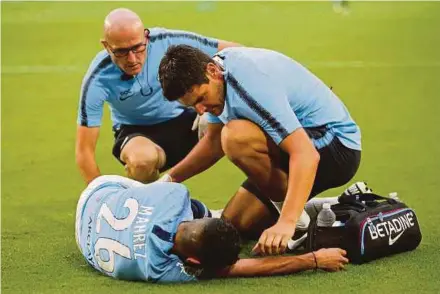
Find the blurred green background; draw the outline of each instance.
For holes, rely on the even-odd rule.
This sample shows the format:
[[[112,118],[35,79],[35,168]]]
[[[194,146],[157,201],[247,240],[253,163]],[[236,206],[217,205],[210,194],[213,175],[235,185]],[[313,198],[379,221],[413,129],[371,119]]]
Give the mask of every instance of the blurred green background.
[[[438,192],[440,186],[435,169],[439,167],[440,53],[440,2],[351,2],[349,14],[334,13],[331,1],[321,2],[1,2],[1,94],[2,216],[1,289],[3,293],[135,293],[143,290],[152,293],[263,293],[334,293],[345,292],[372,293],[396,292],[439,293],[440,289],[438,277],[440,222]],[[417,250],[360,266],[349,266],[347,271],[334,274],[307,272],[292,276],[246,279],[219,280],[187,285],[154,285],[113,280],[103,276],[89,268],[77,249],[74,238],[74,217],[77,199],[84,185],[75,165],[74,150],[77,111],[81,81],[89,62],[100,49],[103,19],[110,10],[121,6],[131,8],[139,14],[147,27],[160,26],[187,30],[251,46],[271,48],[283,52],[307,66],[334,89],[348,107],[362,131],[364,149],[361,167],[354,180],[366,180],[377,193],[399,192],[401,198],[417,211],[424,239]],[[222,208],[244,178],[243,174],[228,162],[222,161],[209,171],[187,182],[192,194],[214,208]],[[104,174],[123,174],[123,169],[111,155],[112,138],[110,116],[106,110],[97,152],[98,162]],[[329,196],[340,193],[343,187],[324,193]]]

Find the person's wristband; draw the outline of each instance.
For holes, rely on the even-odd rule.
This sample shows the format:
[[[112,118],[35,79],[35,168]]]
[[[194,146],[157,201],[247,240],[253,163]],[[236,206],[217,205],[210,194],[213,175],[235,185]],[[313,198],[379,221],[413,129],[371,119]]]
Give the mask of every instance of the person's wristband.
[[[316,256],[314,252],[313,251],[311,252],[314,258],[315,264],[314,272],[315,270],[315,273],[318,269],[318,265]]]

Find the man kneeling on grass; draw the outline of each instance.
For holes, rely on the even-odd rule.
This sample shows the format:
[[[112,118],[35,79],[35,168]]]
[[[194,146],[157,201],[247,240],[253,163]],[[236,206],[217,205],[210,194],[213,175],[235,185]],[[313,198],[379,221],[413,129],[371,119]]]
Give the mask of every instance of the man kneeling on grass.
[[[155,282],[183,282],[209,278],[266,276],[292,273],[312,269],[322,269],[326,271],[340,271],[348,262],[345,251],[337,248],[325,249],[298,256],[281,256],[257,258],[239,259],[240,241],[238,232],[232,224],[222,219],[210,218],[210,212],[203,203],[190,198],[189,192],[183,184],[159,182],[146,185],[130,179],[118,176],[101,176],[92,181],[81,195],[78,203],[76,215],[76,240],[81,252],[89,264],[100,272],[115,278],[126,280],[141,280]]]

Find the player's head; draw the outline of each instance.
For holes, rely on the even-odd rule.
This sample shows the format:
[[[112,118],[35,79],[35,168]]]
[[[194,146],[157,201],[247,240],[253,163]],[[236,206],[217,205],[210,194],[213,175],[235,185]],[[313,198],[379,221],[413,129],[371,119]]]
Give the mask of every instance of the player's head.
[[[237,229],[229,222],[222,219],[204,218],[182,223],[179,227],[175,242],[175,250],[185,257],[185,261],[194,265],[198,265],[205,269],[220,269],[233,264],[237,261],[240,250],[240,238]]]
[[[104,26],[104,38],[101,42],[111,57],[114,63],[123,71],[128,75],[136,75],[140,73],[145,62],[146,58],[146,48],[148,40],[145,35],[143,23],[137,14],[128,9],[123,8],[119,8],[110,12],[105,19]]]
[[[178,100],[183,104],[187,106],[194,107],[199,114],[203,114],[205,112],[209,112],[217,116],[222,113],[224,106],[224,85],[223,70],[211,57],[200,50],[186,45],[177,45],[169,48],[161,61],[159,68],[159,78],[163,91],[165,97],[170,101]]]

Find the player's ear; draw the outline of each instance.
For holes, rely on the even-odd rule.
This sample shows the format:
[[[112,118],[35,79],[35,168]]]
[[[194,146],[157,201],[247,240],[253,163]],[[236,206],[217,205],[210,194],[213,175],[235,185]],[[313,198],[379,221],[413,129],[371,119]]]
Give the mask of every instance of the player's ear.
[[[186,263],[193,265],[199,265],[201,264],[199,260],[196,258],[192,257],[188,257],[186,260]]]
[[[217,78],[218,73],[216,72],[218,72],[217,68],[215,64],[210,62],[210,63],[207,64],[207,73],[210,77],[215,78]]]
[[[104,39],[101,39],[100,41],[104,48],[110,53],[109,51],[108,44]]]

